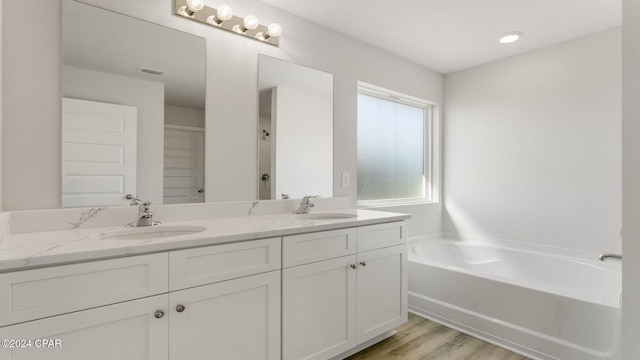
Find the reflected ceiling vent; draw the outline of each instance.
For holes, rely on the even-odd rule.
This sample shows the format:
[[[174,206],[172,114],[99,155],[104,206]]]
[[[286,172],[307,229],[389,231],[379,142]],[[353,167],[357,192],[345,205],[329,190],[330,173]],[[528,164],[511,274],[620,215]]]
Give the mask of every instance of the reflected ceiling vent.
[[[136,71],[150,74],[158,76],[164,75],[165,71],[155,69],[144,67],[140,66],[142,67],[138,67]]]

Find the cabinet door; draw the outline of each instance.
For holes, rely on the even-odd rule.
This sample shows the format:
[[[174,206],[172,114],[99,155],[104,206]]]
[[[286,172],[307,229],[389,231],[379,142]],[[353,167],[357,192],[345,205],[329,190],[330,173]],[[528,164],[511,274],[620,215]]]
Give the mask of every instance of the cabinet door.
[[[357,289],[357,340],[359,344],[391,330],[407,321],[407,244],[365,252],[358,254]]]
[[[168,299],[167,294],[152,297],[43,319],[0,328],[0,339],[33,339],[32,348],[0,348],[0,360],[60,360],[81,359],[104,360],[157,360],[168,359],[167,337],[168,327],[167,305]],[[162,311],[162,315],[159,319],[155,315],[156,310]],[[47,339],[46,343],[41,339]]]
[[[280,270],[174,292],[169,294],[170,313],[169,350],[171,360],[223,359],[228,360],[280,360],[280,326],[281,322],[280,301],[280,279],[281,275]]]
[[[283,330],[283,360],[314,359],[312,360],[328,359],[345,351],[356,345],[355,310],[356,303],[355,290],[356,273],[355,266],[356,256],[353,255],[290,268],[283,270]]]

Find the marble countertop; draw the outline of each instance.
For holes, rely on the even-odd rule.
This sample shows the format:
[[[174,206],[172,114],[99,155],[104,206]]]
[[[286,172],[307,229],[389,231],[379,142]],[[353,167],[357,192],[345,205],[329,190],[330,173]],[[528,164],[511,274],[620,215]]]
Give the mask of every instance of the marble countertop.
[[[100,227],[12,234],[6,234],[0,242],[0,272],[5,272],[45,266],[166,251],[172,250],[296,234],[397,221],[408,219],[409,215],[396,213],[349,209],[351,210],[330,211],[330,213],[355,213],[358,217],[330,220],[320,220],[302,219],[287,213],[168,222],[158,226],[202,226],[208,229],[198,233],[163,238],[135,240],[96,239],[95,234],[124,227]]]

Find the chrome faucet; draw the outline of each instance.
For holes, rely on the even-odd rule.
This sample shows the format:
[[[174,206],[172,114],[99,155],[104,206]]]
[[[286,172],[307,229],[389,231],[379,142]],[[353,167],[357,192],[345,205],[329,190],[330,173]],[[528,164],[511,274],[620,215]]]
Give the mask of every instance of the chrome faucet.
[[[139,205],[139,209],[137,221],[134,227],[155,226],[161,223],[153,220],[153,215],[150,209],[151,202],[144,202]]]
[[[310,199],[319,197],[317,196],[304,196],[301,201],[300,206],[299,208],[294,211],[293,210],[293,214],[307,214],[309,213],[311,208],[315,206],[310,200]]]
[[[616,259],[622,261],[622,255],[618,254],[606,253],[600,254],[598,258],[602,261],[604,261],[609,258],[614,259]]]
[[[139,199],[131,194],[127,194],[125,198],[131,201],[131,206],[138,205],[139,207],[139,211],[137,216],[137,220],[127,225],[133,227],[140,227],[160,225],[161,223],[153,220],[153,214],[150,209],[151,202],[143,202]]]

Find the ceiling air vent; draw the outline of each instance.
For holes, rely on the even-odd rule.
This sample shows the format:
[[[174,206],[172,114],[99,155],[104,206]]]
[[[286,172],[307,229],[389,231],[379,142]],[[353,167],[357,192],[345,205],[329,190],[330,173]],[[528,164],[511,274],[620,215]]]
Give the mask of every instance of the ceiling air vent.
[[[164,74],[166,72],[164,71],[155,69],[144,67],[141,67],[137,68],[137,71],[154,75],[159,76]]]

